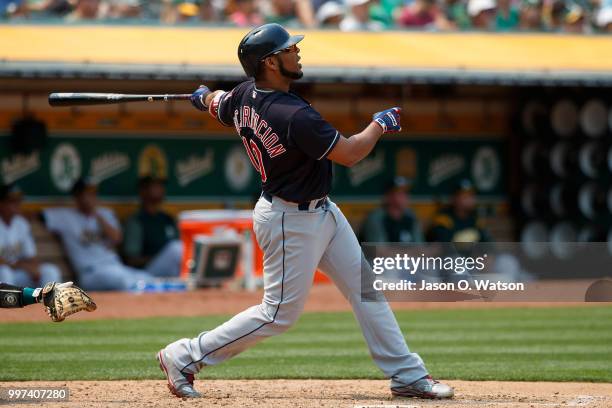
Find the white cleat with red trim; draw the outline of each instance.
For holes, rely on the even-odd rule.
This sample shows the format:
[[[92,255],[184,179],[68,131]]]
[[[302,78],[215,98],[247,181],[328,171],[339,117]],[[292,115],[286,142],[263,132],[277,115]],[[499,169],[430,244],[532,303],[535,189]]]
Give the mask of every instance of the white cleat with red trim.
[[[157,358],[160,368],[167,378],[168,383],[168,387],[172,394],[180,398],[199,398],[203,396],[193,388],[194,378],[194,374],[183,374],[176,366],[173,360],[164,349],[158,351]]]

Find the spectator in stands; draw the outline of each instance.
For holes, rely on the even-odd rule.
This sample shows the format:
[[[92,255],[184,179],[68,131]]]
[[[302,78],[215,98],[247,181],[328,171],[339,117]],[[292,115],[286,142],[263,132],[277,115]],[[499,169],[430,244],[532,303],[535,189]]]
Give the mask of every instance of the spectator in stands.
[[[476,197],[475,190],[470,180],[464,179],[458,185],[452,197],[450,205],[444,208],[434,216],[429,234],[429,240],[435,242],[490,242],[491,238],[489,234],[484,228],[476,213]]]
[[[306,28],[311,28],[316,26],[314,10],[311,0],[262,0],[261,4],[261,11],[267,23],[277,23],[288,26],[297,25],[301,25]]]
[[[587,31],[585,13],[583,8],[576,4],[573,4],[568,11],[565,17],[564,26],[564,32],[576,34],[584,33]]]
[[[371,5],[369,9],[370,16],[372,20],[380,22],[385,28],[391,28],[393,27],[404,2],[404,0],[379,0]]]
[[[521,7],[521,13],[519,27],[521,30],[532,31],[540,31],[544,30],[543,19],[543,4],[541,0],[523,0]]]
[[[227,5],[227,12],[229,21],[240,27],[251,26],[258,26],[263,24],[263,18],[258,9],[254,0],[230,0]]]
[[[596,16],[596,23],[600,30],[607,33],[612,33],[612,3],[610,6],[606,6],[601,9]]]
[[[112,19],[137,19],[143,17],[144,3],[140,0],[110,0],[109,5],[108,17]]]
[[[446,24],[440,24],[439,27],[442,30],[465,30],[471,28],[471,19],[467,12],[467,8],[465,2],[462,0],[444,0],[442,10]]]
[[[468,12],[471,19],[472,27],[477,30],[491,30],[495,27],[496,9],[496,4],[495,0],[469,0],[467,8]]]
[[[50,208],[43,211],[43,219],[48,229],[60,236],[72,265],[75,269],[80,286],[88,290],[128,290],[136,288],[140,283],[152,282],[155,278],[146,271],[129,267],[122,264],[115,250],[116,246],[120,244],[122,237],[120,226],[112,210],[97,205],[97,185],[88,179],[80,179],[73,185],[72,192],[76,208]]]
[[[183,1],[176,5],[175,13],[176,11],[176,18],[175,23],[193,23],[198,21],[198,17],[200,13],[200,6],[194,1]]]
[[[46,18],[63,17],[73,10],[73,6],[69,0],[45,0],[39,1],[27,0],[13,1],[15,0],[4,1],[0,0],[0,11],[4,8],[3,4],[8,5],[8,11],[11,17],[36,18]]]
[[[409,28],[418,28],[435,29],[439,22],[439,20],[444,18],[444,16],[440,11],[434,0],[415,0],[403,8],[397,21],[398,25]]]
[[[344,8],[342,5],[335,1],[327,1],[319,7],[316,13],[316,19],[317,23],[320,27],[327,28],[333,28],[338,29],[345,15]]]
[[[372,0],[346,0],[345,3],[348,8],[347,14],[341,22],[339,27],[343,31],[379,31],[385,27],[379,22],[371,19],[369,13],[369,8]]]
[[[123,252],[127,264],[134,267],[143,268],[154,276],[178,276],[183,252],[183,246],[179,238],[178,228],[172,216],[162,210],[162,205],[165,198],[165,180],[152,177],[142,177],[139,182],[140,209],[126,221],[124,232]]]
[[[157,20],[165,24],[212,22],[229,22],[238,26],[252,26],[267,22],[277,22],[288,26],[340,28],[345,31],[377,31],[385,28],[402,27],[430,30],[463,30],[467,29],[507,31],[519,30],[582,33],[594,31],[611,32],[612,1],[608,0],[498,0],[470,0],[152,0],[148,1],[136,0],[0,0],[0,17],[15,20],[46,18],[63,18],[69,22],[81,22],[110,19],[119,20]]]
[[[163,22],[163,14],[167,12],[173,8],[169,0],[149,0],[145,1],[141,0],[117,0],[118,4],[124,2],[129,3],[138,1],[140,8],[140,19],[150,22],[156,21]]]
[[[410,185],[408,181],[403,177],[395,177],[387,183],[384,192],[382,206],[368,214],[362,226],[359,236],[360,242],[407,242],[420,243],[424,241],[421,226],[413,211],[408,208],[409,202],[408,192]]]
[[[0,186],[0,281],[14,285],[32,287],[40,287],[51,281],[62,282],[60,270],[53,264],[39,262],[36,257],[36,248],[29,224],[19,213],[23,195],[19,187],[13,184]]]
[[[511,31],[517,29],[519,24],[520,18],[520,12],[518,8],[513,4],[511,0],[497,0],[497,11],[495,17],[495,29],[498,31]]]
[[[543,17],[545,21],[545,25],[548,31],[557,32],[563,31],[564,22],[568,11],[565,0],[553,0],[543,12]]]
[[[214,21],[213,12],[209,1],[205,0],[162,0],[161,5],[157,4],[154,5],[154,10],[159,12],[159,19],[162,24],[167,24],[197,23],[200,21]],[[144,12],[148,15],[153,15],[153,10]]]
[[[26,5],[25,1],[21,0],[0,0],[0,18],[10,18],[14,19],[14,18],[23,16],[26,12]]]
[[[101,0],[77,0],[72,12],[65,17],[65,21],[70,22],[99,20],[107,17],[109,9],[109,3]]]

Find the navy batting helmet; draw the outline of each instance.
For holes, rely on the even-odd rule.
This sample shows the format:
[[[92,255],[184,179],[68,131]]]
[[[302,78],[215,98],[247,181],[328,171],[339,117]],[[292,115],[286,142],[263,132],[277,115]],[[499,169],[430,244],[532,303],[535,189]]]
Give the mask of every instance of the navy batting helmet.
[[[304,35],[297,35],[291,36],[281,25],[274,23],[263,25],[252,30],[241,40],[238,49],[238,56],[245,73],[250,77],[256,77],[260,62],[265,58],[275,53],[298,43],[304,38]]]

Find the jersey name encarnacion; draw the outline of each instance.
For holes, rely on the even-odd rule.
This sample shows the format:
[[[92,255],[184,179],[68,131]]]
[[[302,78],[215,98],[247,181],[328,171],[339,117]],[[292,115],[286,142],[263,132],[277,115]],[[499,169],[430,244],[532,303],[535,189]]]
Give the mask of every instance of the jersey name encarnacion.
[[[242,109],[236,109],[234,112],[233,121],[237,131],[240,135],[241,128],[248,128],[252,129],[254,134],[262,143],[269,157],[273,158],[287,152],[283,144],[279,143],[279,138],[277,134],[267,122],[266,120],[260,120],[260,116],[253,107],[246,106],[242,106]]]

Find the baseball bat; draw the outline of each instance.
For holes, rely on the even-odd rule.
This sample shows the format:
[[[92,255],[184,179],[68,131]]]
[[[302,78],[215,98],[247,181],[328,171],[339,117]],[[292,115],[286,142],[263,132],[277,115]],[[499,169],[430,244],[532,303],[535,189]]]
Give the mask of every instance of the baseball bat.
[[[189,100],[191,94],[167,94],[153,95],[131,94],[105,93],[50,93],[48,99],[50,106],[66,106],[89,105],[94,105],[145,101],[149,102],[158,101],[183,100]]]

